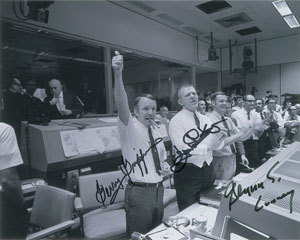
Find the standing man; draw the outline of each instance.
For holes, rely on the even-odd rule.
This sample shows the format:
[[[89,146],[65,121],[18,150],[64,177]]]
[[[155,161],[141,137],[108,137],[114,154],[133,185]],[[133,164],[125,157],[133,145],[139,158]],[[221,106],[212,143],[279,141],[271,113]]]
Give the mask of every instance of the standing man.
[[[267,103],[265,107],[264,112],[265,115],[267,120],[266,119],[267,130],[266,128],[267,133],[272,149],[275,149],[280,147],[280,140],[284,135],[284,122],[280,113],[276,111],[276,101],[272,96],[268,98]]]
[[[157,114],[156,119],[160,121],[161,124],[165,124],[166,127],[168,127],[169,121],[168,117],[167,119],[168,111],[168,107],[164,105],[160,107],[160,111],[158,115]]]
[[[251,137],[247,140],[243,142],[247,159],[249,160],[250,167],[255,168],[261,164],[258,153],[258,141],[259,137],[264,129],[260,115],[257,112],[253,111],[255,106],[255,99],[253,95],[244,95],[244,104],[243,109],[238,110],[232,113],[232,118],[235,122],[239,129],[245,128],[246,129],[252,129],[254,132]]]
[[[199,99],[198,106],[198,110],[201,114],[206,115],[206,103],[204,99]]]
[[[239,95],[238,95],[234,97],[235,106],[233,107],[232,108],[233,111],[241,110],[242,109],[244,104],[243,97]]]
[[[212,95],[212,104],[214,108],[213,112],[209,116],[212,122],[217,122],[221,120],[225,120],[217,124],[227,135],[224,141],[225,146],[222,149],[213,151],[213,162],[212,162],[216,179],[221,180],[229,180],[235,176],[236,170],[236,155],[237,151],[240,153],[242,162],[248,166],[248,161],[245,156],[245,152],[243,146],[242,141],[250,137],[252,133],[251,129],[242,129],[246,132],[239,131],[231,119],[224,116],[224,114],[227,110],[228,98],[223,92],[217,92]],[[237,144],[238,148],[236,148],[235,142],[240,142]]]
[[[29,221],[28,215],[21,187],[21,183],[17,171],[16,166],[23,164],[23,163],[17,142],[14,130],[11,126],[0,122],[0,239],[25,239],[26,237],[27,229]]]
[[[52,79],[49,83],[49,87],[52,94],[52,96],[47,97],[45,100],[46,103],[48,103],[49,109],[48,115],[49,115],[51,119],[65,119],[76,118],[77,115],[82,113],[83,109],[82,105],[78,99],[78,97],[72,92],[68,90],[63,90],[62,84],[61,84],[60,80],[56,79]]]
[[[269,142],[266,131],[262,131],[264,132],[259,136],[258,143],[258,149],[259,159],[263,162],[265,161],[266,153],[268,149],[267,148]],[[258,98],[255,103],[255,111],[260,115],[262,122],[266,122],[267,121],[265,112],[263,111],[264,107],[263,100],[264,99]]]
[[[212,123],[208,117],[197,112],[198,104],[198,96],[195,89],[192,85],[183,85],[178,92],[178,103],[182,106],[182,110],[179,112],[171,119],[169,127],[169,134],[173,145],[176,150],[176,154],[174,180],[179,210],[181,211],[196,202],[200,200],[200,193],[204,190],[212,186],[215,181],[212,164],[212,150],[218,147],[223,148],[223,139],[224,133],[214,133],[207,132],[209,135],[196,145],[191,142],[191,137],[199,138],[206,125],[206,128],[211,127]],[[186,163],[181,158],[185,151],[190,151],[190,152],[186,159]],[[212,131],[216,131],[215,127]]]
[[[154,97],[149,94],[144,94],[138,97],[134,103],[134,112],[138,118],[134,122],[129,108],[127,96],[122,79],[123,61],[123,57],[116,50],[116,55],[112,60],[112,66],[114,71],[115,83],[115,99],[119,117],[117,124],[120,135],[122,154],[124,162],[129,162],[133,167],[131,174],[129,174],[129,181],[126,187],[125,194],[125,207],[126,213],[127,233],[131,234],[135,231],[144,234],[158,225],[162,222],[163,214],[163,197],[164,191],[161,174],[162,164],[166,157],[166,151],[160,135],[153,125],[155,118],[157,105]]]
[[[300,118],[297,114],[297,109],[295,106],[291,106],[288,111],[288,114],[285,115],[283,121],[284,119],[284,126],[286,130],[285,137],[283,144],[286,145],[290,144],[294,142],[294,138],[297,133],[298,133],[299,129],[300,122]]]

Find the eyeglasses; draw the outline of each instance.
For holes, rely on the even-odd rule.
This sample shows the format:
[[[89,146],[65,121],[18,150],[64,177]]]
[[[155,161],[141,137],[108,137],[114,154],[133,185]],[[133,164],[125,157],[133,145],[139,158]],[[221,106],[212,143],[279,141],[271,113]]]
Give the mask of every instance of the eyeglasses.
[[[269,102],[268,104],[276,105],[275,104],[277,103],[273,102]]]

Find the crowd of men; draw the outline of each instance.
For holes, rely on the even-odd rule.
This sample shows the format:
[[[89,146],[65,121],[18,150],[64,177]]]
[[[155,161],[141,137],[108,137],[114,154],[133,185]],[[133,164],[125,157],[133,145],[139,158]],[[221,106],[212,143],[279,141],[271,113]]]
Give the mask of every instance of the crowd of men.
[[[234,104],[224,92],[211,93],[206,99],[200,99],[194,87],[189,84],[180,86],[177,93],[178,103],[182,109],[169,120],[167,106],[160,106],[160,117],[156,115],[157,104],[155,98],[149,94],[143,94],[134,101],[134,109],[135,119],[131,114],[122,76],[123,66],[123,56],[116,51],[112,61],[115,81],[114,94],[119,117],[117,123],[120,138],[123,161],[129,161],[133,168],[129,176],[129,180],[125,190],[125,203],[127,232],[129,236],[134,232],[146,233],[162,222],[163,214],[163,198],[164,192],[162,172],[166,165],[167,155],[162,137],[155,121],[159,121],[166,126],[173,146],[174,152],[171,168],[174,172],[174,182],[179,210],[181,211],[199,200],[201,192],[211,187],[216,180],[230,180],[236,175],[239,165],[248,166],[254,169],[260,166],[266,159],[266,152],[291,144],[299,129],[300,121],[300,103],[294,106],[290,104],[284,109],[276,103],[279,98],[269,93],[264,99],[257,98],[250,94],[243,96],[234,96]],[[64,89],[59,79],[53,79],[49,82],[50,94],[42,101],[34,95],[36,88],[36,83],[33,79],[26,83],[26,94],[22,91],[20,79],[13,78],[10,89],[6,93],[4,100],[6,121],[13,126],[18,135],[20,121],[29,119],[38,113],[47,114],[51,119],[68,118],[75,118],[82,110],[82,104],[75,94]],[[7,168],[21,164],[20,156],[15,137],[11,127],[0,123],[0,149],[5,149],[7,140],[13,139],[15,153],[14,157],[17,163]],[[4,190],[8,174],[0,168],[0,184]],[[12,174],[16,177],[16,192],[20,192],[19,181],[16,174]],[[5,161],[12,153],[0,156],[0,161]],[[17,205],[23,210],[23,199],[21,198]],[[10,138],[5,133],[9,130]]]
[[[156,116],[157,105],[154,97],[149,94],[143,94],[136,99],[134,106],[135,120],[133,119],[129,109],[127,97],[122,78],[123,64],[123,57],[117,51],[112,60],[112,65],[115,75],[115,98],[119,116],[118,127],[121,139],[121,147],[123,158],[130,162],[134,167],[125,191],[125,203],[127,229],[128,235],[135,231],[146,233],[162,222],[163,210],[162,204],[163,194],[161,171],[166,159],[166,152],[162,143],[160,134],[155,123],[155,119],[167,126],[169,135],[174,148],[173,163],[171,168],[174,172],[174,182],[179,210],[182,210],[199,200],[201,192],[211,187],[216,180],[229,180],[237,174],[237,164],[258,168],[265,160],[267,151],[292,143],[299,128],[300,120],[297,111],[297,106],[290,106],[283,110],[277,103],[278,97],[269,94],[265,99],[255,99],[254,95],[236,96],[234,105],[229,101],[229,97],[222,92],[212,93],[209,98],[200,100],[194,87],[188,84],[180,87],[177,92],[178,103],[183,108],[168,121],[167,116],[167,106],[160,106],[160,115]],[[137,157],[142,152],[146,156],[142,166]]]

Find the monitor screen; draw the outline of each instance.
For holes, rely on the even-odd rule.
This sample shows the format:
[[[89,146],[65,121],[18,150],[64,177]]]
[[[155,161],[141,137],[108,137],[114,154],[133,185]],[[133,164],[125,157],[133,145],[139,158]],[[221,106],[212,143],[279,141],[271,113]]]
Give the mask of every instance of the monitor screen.
[[[221,238],[223,238],[227,240],[238,240],[259,239],[263,239],[261,240],[270,239],[274,239],[268,235],[261,232],[240,222],[235,220],[228,216],[226,216],[224,220],[221,236]]]

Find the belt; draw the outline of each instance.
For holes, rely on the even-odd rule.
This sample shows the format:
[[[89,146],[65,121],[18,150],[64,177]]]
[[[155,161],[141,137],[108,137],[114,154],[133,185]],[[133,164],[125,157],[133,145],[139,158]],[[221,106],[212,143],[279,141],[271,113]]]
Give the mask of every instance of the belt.
[[[146,188],[151,187],[156,187],[163,186],[162,181],[157,183],[152,183],[136,182],[128,181],[128,184],[136,187],[148,187]]]

